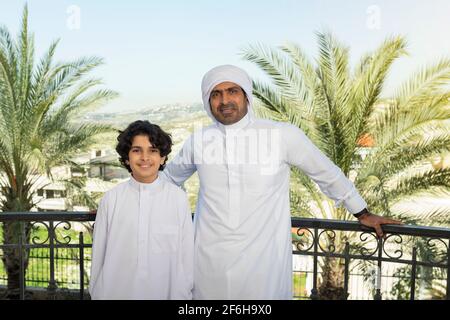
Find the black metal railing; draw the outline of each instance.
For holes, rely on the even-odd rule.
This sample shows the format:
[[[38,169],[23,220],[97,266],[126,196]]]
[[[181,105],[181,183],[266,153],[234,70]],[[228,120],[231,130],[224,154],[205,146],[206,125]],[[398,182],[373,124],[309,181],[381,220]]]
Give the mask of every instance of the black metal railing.
[[[83,300],[85,296],[85,287],[86,283],[85,278],[87,272],[85,265],[85,253],[92,248],[92,243],[85,243],[85,237],[84,232],[79,232],[76,238],[70,235],[65,235],[63,231],[67,232],[72,229],[71,223],[76,222],[91,222],[95,220],[95,214],[83,212],[54,212],[50,213],[42,212],[27,212],[23,213],[0,213],[0,223],[10,222],[15,221],[19,223],[19,233],[18,242],[5,244],[3,240],[0,244],[0,250],[3,251],[8,248],[17,250],[19,259],[19,299],[25,299],[25,291],[26,283],[42,282],[42,279],[31,278],[25,279],[25,252],[29,251],[28,260],[39,258],[32,254],[32,250],[45,249],[48,256],[48,260],[49,276],[47,289],[49,297],[55,298],[58,286],[65,282],[56,280],[56,270],[57,262],[63,260],[75,260],[65,257],[58,257],[57,250],[63,250],[76,252],[79,278],[79,299]],[[30,242],[26,243],[25,224],[30,224],[32,230],[39,227],[44,229],[44,237],[29,235]],[[57,231],[61,229],[62,233]]]
[[[383,299],[381,279],[384,266],[391,264],[409,267],[407,275],[409,290],[407,297],[412,300],[416,299],[418,282],[425,280],[418,275],[423,268],[442,270],[444,282],[443,298],[449,299],[450,281],[448,276],[450,268],[449,257],[450,229],[407,225],[388,225],[383,227],[387,239],[378,239],[373,230],[362,226],[356,222],[300,218],[292,218],[292,226],[294,231],[293,248],[294,259],[299,258],[312,259],[312,270],[304,270],[303,275],[312,275],[312,284],[308,298],[317,300],[320,296],[319,277],[325,276],[321,266],[332,259],[338,261],[335,272],[341,272],[344,298],[348,296],[350,289],[349,285],[353,270],[369,279],[375,277],[373,299]],[[84,212],[71,212],[29,213],[0,213],[0,224],[13,221],[20,222],[20,234],[17,243],[5,243],[0,239],[0,253],[9,247],[17,250],[20,261],[20,299],[26,299],[25,288],[30,284],[40,283],[40,285],[48,284],[46,288],[49,297],[56,298],[56,292],[69,283],[78,285],[78,299],[84,299],[88,282],[91,244],[90,237],[83,232],[73,233],[72,222],[93,222],[96,215]],[[28,250],[29,261],[36,259],[43,261],[47,258],[48,277],[39,277],[32,272],[25,273],[25,254]],[[70,261],[71,276],[75,277],[73,269],[76,268],[76,281],[61,276],[61,272],[57,272],[57,266],[63,260]],[[27,224],[42,231],[38,235],[34,234],[26,241],[25,228]],[[368,273],[367,264],[375,264],[375,274]],[[58,251],[65,251],[72,253],[58,256]],[[4,266],[0,260],[0,274]],[[32,253],[43,249],[45,253]],[[29,264],[27,270],[32,270],[33,266]],[[62,268],[69,269],[69,264]]]
[[[343,273],[344,294],[348,295],[349,287],[350,267],[355,262],[359,262],[359,269],[364,270],[364,262],[376,263],[374,299],[378,300],[382,299],[381,277],[384,264],[393,264],[410,266],[410,278],[409,299],[414,300],[417,293],[417,274],[418,268],[440,269],[444,275],[445,283],[445,291],[443,295],[445,299],[450,299],[450,280],[448,276],[450,269],[450,229],[407,225],[387,225],[382,227],[386,235],[385,239],[378,238],[372,229],[362,226],[357,222],[303,218],[292,218],[292,226],[295,230],[293,243],[294,247],[293,255],[308,256],[313,260],[311,299],[319,299],[318,285],[319,267],[319,259],[340,259],[337,269]]]
[[[72,248],[60,248],[54,250],[54,279],[59,289],[69,290],[78,289],[80,284],[80,275],[78,270],[80,259],[79,251]],[[50,281],[50,265],[51,260],[49,248],[35,248],[30,250],[28,258],[28,265],[26,275],[26,286],[38,289],[47,288]],[[90,267],[91,260],[90,255],[90,248],[87,247],[84,251],[84,268],[86,272]],[[8,278],[6,271],[2,267],[0,261],[0,288],[6,286]],[[90,282],[85,272],[84,285],[86,288]],[[85,240],[84,238],[85,243],[91,244]],[[3,256],[0,251],[0,258]],[[2,295],[0,293],[0,300]]]

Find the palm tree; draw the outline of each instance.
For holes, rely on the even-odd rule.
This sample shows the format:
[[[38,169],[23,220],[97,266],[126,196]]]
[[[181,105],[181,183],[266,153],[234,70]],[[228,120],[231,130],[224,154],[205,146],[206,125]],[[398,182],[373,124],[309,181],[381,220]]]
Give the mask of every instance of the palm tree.
[[[328,32],[319,32],[318,37],[319,55],[313,64],[299,46],[290,43],[277,48],[261,45],[251,45],[244,49],[242,57],[254,63],[270,77],[272,83],[254,82],[254,94],[257,99],[257,111],[263,117],[290,122],[303,130],[315,144],[351,178],[366,201],[371,211],[408,222],[435,223],[449,223],[448,214],[450,210],[449,206],[440,206],[430,209],[394,211],[393,207],[397,204],[420,195],[435,196],[449,196],[450,178],[450,168],[433,168],[428,159],[450,152],[450,116],[448,83],[450,78],[450,59],[443,59],[432,65],[422,69],[411,77],[391,98],[381,98],[388,73],[394,61],[406,54],[406,41],[401,37],[392,37],[387,39],[375,50],[363,56],[358,64],[351,70],[349,63],[349,48],[340,43]],[[353,219],[344,208],[335,208],[334,204],[322,194],[311,180],[296,169],[292,169],[291,198],[294,215],[339,219]],[[346,298],[343,289],[343,269],[339,260],[324,259],[322,266],[322,283],[318,293],[327,298]],[[343,243],[350,241],[353,235],[337,233],[334,237],[324,237],[324,247],[342,249]]]
[[[116,96],[115,92],[97,87],[102,83],[100,79],[93,78],[85,79],[87,74],[103,63],[102,59],[94,57],[82,58],[74,62],[54,63],[53,58],[58,42],[54,41],[38,63],[34,59],[34,37],[28,32],[28,9],[25,5],[18,39],[14,41],[6,27],[0,27],[0,185],[1,189],[0,210],[4,212],[18,212],[31,210],[35,205],[33,198],[39,175],[45,175],[52,178],[51,167],[71,164],[71,157],[92,145],[98,135],[112,130],[109,126],[90,124],[76,124],[76,120],[85,112]],[[8,291],[10,297],[17,297],[19,284],[19,258],[18,251],[13,249],[4,249],[2,259],[8,275]],[[31,225],[26,223],[23,227],[17,222],[4,222],[3,227],[4,244],[18,243],[20,232],[26,235],[25,241],[29,241]],[[25,268],[28,261],[28,254],[25,254]]]

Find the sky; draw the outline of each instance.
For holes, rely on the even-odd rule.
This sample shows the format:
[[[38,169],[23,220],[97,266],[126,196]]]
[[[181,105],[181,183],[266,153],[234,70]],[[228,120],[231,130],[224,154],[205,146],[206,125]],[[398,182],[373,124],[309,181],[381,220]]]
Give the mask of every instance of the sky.
[[[409,55],[398,60],[391,69],[383,96],[389,95],[416,70],[441,58],[450,56],[450,0],[393,0],[387,1],[345,0],[261,0],[195,1],[167,0],[163,1],[143,0],[114,1],[100,0],[0,0],[0,25],[6,26],[14,35],[18,32],[23,6],[28,3],[30,29],[35,35],[36,56],[42,55],[54,39],[61,39],[54,60],[70,61],[83,56],[98,56],[105,59],[105,63],[93,75],[101,77],[108,88],[119,92],[120,96],[98,110],[104,112],[128,111],[164,104],[201,102],[200,82],[204,74],[213,67],[223,64],[232,64],[242,67],[255,79],[266,81],[265,75],[253,64],[243,59],[241,53],[250,44],[262,44],[275,47],[290,42],[299,45],[312,60],[317,56],[317,31],[331,31],[340,41],[350,47],[351,63],[356,63],[363,54],[378,47],[387,36],[402,35],[407,38]]]

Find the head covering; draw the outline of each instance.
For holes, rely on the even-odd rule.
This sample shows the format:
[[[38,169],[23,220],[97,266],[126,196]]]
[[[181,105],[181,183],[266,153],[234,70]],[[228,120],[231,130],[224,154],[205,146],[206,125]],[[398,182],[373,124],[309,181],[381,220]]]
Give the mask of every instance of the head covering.
[[[248,115],[252,117],[253,116],[252,103],[253,99],[252,94],[252,81],[248,74],[242,69],[238,67],[231,65],[222,65],[214,68],[207,72],[204,76],[202,82],[202,95],[203,103],[205,110],[211,119],[215,122],[218,122],[212,114],[210,105],[209,100],[211,92],[215,86],[221,83],[226,82],[231,82],[235,83],[241,87],[246,94],[248,101]]]

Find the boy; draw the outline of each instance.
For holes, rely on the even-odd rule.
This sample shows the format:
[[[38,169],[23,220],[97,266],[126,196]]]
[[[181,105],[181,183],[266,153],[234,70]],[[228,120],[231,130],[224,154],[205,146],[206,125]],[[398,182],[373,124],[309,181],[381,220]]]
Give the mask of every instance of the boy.
[[[91,275],[89,290],[92,299],[191,299],[193,283],[193,229],[191,216],[186,194],[182,190],[160,178],[157,173],[163,169],[172,145],[171,137],[158,126],[145,121],[135,121],[119,134],[116,150],[120,156],[120,162],[131,174],[130,179],[116,186],[105,194],[100,203],[95,221],[93,241]]]

